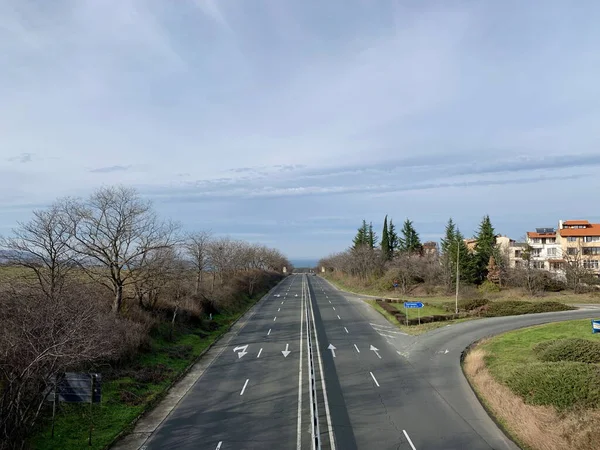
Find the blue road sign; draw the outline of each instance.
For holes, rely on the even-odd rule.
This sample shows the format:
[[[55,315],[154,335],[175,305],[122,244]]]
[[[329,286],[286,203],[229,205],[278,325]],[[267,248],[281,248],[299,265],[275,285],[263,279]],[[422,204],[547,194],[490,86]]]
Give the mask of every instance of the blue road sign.
[[[592,325],[592,331],[595,335],[595,333],[600,333],[600,320],[593,320],[591,321]]]
[[[405,308],[423,308],[424,304],[421,302],[405,302],[404,305]]]

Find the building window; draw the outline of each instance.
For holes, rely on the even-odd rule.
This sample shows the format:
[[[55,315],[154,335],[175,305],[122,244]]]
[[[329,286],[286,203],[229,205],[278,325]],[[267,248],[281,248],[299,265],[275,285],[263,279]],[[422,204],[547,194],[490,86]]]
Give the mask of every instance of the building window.
[[[573,256],[578,254],[578,252],[577,248],[568,248],[567,250],[567,254]]]
[[[534,244],[539,244],[541,243],[541,239],[539,238],[534,238],[533,241]]]
[[[583,250],[583,255],[600,255],[600,247],[584,247]]]
[[[538,249],[532,249],[531,254],[532,256],[536,257],[540,257],[542,249],[536,248]]]
[[[533,261],[532,263],[532,267],[535,269],[543,269],[545,268],[545,264],[544,261]]]
[[[577,242],[577,237],[568,237],[567,240],[569,242]]]
[[[556,256],[557,254],[557,249],[555,248],[551,248],[547,249],[547,255],[550,256]]]
[[[522,251],[520,250],[515,250],[515,258],[521,258],[522,254]]]
[[[586,236],[585,238],[585,242],[600,242],[600,236]]]
[[[600,268],[600,261],[596,260],[584,260],[583,263],[583,267],[587,269],[596,269]]]
[[[545,243],[552,244],[556,243],[556,238],[549,238],[545,241],[547,242]]]
[[[561,270],[562,267],[560,262],[550,262],[550,270],[555,270],[553,271],[560,270]]]

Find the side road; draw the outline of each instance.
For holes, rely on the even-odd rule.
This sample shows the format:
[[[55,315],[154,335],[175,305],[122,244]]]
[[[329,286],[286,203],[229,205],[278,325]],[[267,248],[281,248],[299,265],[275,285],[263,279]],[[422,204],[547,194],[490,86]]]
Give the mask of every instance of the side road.
[[[442,397],[448,406],[462,417],[478,435],[482,437],[492,449],[517,449],[516,444],[509,440],[489,415],[476,397],[462,371],[461,361],[465,350],[473,343],[485,337],[491,336],[520,328],[567,320],[600,318],[600,310],[593,305],[572,311],[479,319],[445,326],[417,336],[411,336],[399,333],[397,328],[386,321],[387,325],[381,324],[384,317],[354,294],[346,295],[326,280],[320,278],[334,290],[344,295],[349,302],[360,307],[360,313],[385,340],[392,349],[412,367],[417,377],[426,381],[432,390]]]
[[[171,388],[163,400],[154,408],[141,417],[135,424],[131,432],[115,442],[110,448],[118,450],[136,450],[143,449],[145,443],[152,434],[167,417],[196,382],[229,345],[231,340],[236,336],[263,305],[265,301],[280,285],[285,279],[274,287],[235,322],[227,332],[210,347],[206,351],[192,367],[186,375]]]

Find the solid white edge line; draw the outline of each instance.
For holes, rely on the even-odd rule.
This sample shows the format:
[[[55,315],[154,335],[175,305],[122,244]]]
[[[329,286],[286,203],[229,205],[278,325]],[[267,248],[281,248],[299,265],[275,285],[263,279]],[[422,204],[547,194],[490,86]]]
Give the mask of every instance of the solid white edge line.
[[[327,419],[329,439],[330,439],[331,450],[336,450],[335,439],[333,431],[331,418],[326,388],[325,379],[323,371],[323,365],[320,351],[320,347],[316,330],[316,325],[313,330],[315,338],[316,344],[317,356],[319,363],[319,368],[323,393],[325,410]],[[312,304],[310,290],[307,290],[308,294],[308,301],[310,306],[311,316],[314,324],[315,323],[314,314]]]
[[[377,386],[378,387],[380,386],[373,373],[371,371],[370,374],[372,378]]]
[[[360,353],[360,351],[355,343],[354,346],[357,352]]]
[[[240,393],[240,396],[243,395],[244,392],[248,384],[249,380],[250,379],[247,379]]]
[[[262,352],[263,348],[260,348],[259,352],[257,356],[257,358],[259,358]]]
[[[408,434],[404,429],[403,432],[410,445],[412,449],[412,450],[416,450],[416,448],[410,438]]]
[[[301,442],[302,434],[302,383],[303,373],[302,369],[303,357],[303,320],[305,299],[303,294],[301,301],[300,319],[300,350],[299,373],[298,398],[298,405],[297,428],[297,450],[301,450],[302,448]]]

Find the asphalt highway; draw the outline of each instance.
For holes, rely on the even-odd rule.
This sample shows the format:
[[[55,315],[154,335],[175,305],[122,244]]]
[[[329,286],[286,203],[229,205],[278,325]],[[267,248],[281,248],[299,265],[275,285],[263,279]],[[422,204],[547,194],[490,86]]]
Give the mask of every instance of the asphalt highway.
[[[478,320],[447,326],[418,337],[404,335],[358,297],[343,293],[319,277],[299,274],[289,276],[258,304],[245,325],[145,444],[144,449],[308,449],[315,448],[348,450],[357,449],[473,449],[517,449],[488,416],[469,387],[460,369],[460,355],[469,344],[483,337],[526,326],[560,320],[600,317],[600,309]]]

